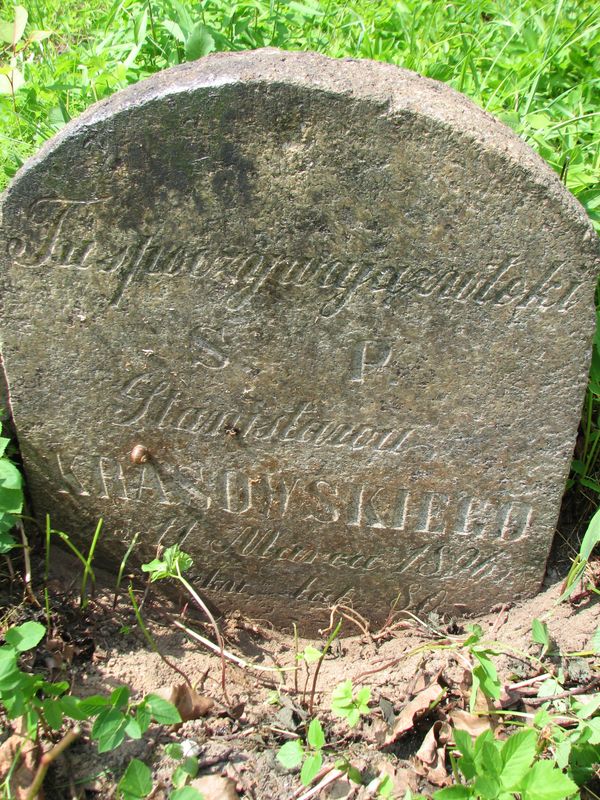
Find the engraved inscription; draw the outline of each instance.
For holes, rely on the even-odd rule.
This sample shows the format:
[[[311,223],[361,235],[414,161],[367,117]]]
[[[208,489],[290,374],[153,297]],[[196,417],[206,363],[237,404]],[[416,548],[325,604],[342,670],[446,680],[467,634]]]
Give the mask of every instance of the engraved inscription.
[[[365,374],[374,371],[380,370],[389,364],[392,354],[392,344],[386,341],[370,340],[364,340],[355,344],[352,350],[351,361],[351,373],[350,382],[364,383],[365,379]]]
[[[377,427],[324,418],[315,409],[315,404],[307,401],[300,402],[294,407],[279,413],[270,411],[262,402],[249,405],[243,410],[233,408],[218,408],[211,404],[191,406],[180,391],[173,388],[169,381],[157,379],[150,373],[141,373],[126,383],[121,394],[126,402],[117,409],[113,425],[128,427],[149,424],[161,430],[182,431],[203,438],[218,438],[227,430],[236,430],[240,439],[265,442],[292,442],[319,447],[327,446],[355,451],[365,450],[402,455],[411,453],[424,461],[430,460],[433,456],[432,448],[423,440],[425,428],[419,426],[403,429]],[[227,362],[221,361],[221,368],[215,365],[212,369],[223,368]]]
[[[30,222],[42,231],[41,243],[33,246],[25,239],[13,238],[9,244],[9,256],[16,266],[28,268],[53,267],[84,272],[89,270],[114,275],[116,284],[108,305],[118,307],[129,286],[140,275],[186,276],[192,280],[227,285],[226,306],[233,311],[242,309],[267,285],[322,290],[324,296],[318,313],[324,318],[334,317],[358,295],[369,295],[382,307],[391,308],[410,299],[431,298],[438,302],[447,301],[508,307],[519,313],[527,309],[568,311],[582,287],[581,281],[560,280],[563,264],[550,265],[537,280],[528,281],[520,276],[522,271],[514,259],[482,266],[476,270],[468,269],[452,260],[440,259],[427,267],[401,264],[369,263],[369,254],[360,262],[344,263],[340,260],[294,259],[285,254],[231,253],[208,256],[202,246],[191,241],[183,244],[169,244],[169,231],[166,227],[148,236],[137,233],[126,245],[115,245],[113,252],[94,238],[80,232],[91,230],[94,205],[110,202],[110,198],[79,200],[60,198],[41,198],[32,205]]]
[[[156,466],[150,462],[125,472],[119,460],[80,455],[68,460],[55,453],[55,463],[62,480],[61,493],[79,496],[135,502],[156,501],[162,505],[184,504],[188,509],[220,512],[227,516],[249,520],[283,521],[290,518],[327,526],[338,524],[351,528],[370,529],[374,537],[377,531],[411,532],[427,543],[445,535],[513,542],[520,540],[531,528],[533,517],[532,505],[512,499],[507,502],[487,500],[462,494],[452,495],[415,486],[381,485],[319,479],[285,473],[249,473],[236,469],[209,470],[200,468],[195,476],[190,468],[182,475],[175,469]],[[268,545],[261,539],[267,553],[278,540],[277,535]]]

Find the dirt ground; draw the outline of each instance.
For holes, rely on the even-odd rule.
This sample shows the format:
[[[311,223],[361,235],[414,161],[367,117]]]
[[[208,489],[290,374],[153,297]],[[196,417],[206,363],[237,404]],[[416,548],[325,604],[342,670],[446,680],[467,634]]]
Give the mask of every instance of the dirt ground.
[[[510,719],[501,712],[535,713],[539,683],[562,670],[563,684],[569,691],[597,691],[598,657],[590,653],[590,640],[600,622],[599,607],[593,594],[586,594],[574,602],[558,603],[564,572],[581,532],[571,523],[569,537],[563,536],[554,553],[543,593],[515,607],[502,606],[477,619],[459,620],[434,615],[422,620],[407,613],[397,613],[382,631],[371,631],[348,610],[339,609],[332,619],[343,619],[343,638],[337,638],[320,666],[295,658],[308,645],[323,648],[327,633],[319,640],[299,640],[236,614],[218,621],[227,652],[247,665],[226,658],[224,693],[221,658],[174,626],[173,617],[214,642],[214,632],[203,616],[182,596],[168,601],[153,588],[146,595],[142,613],[161,654],[177,667],[179,674],[149,647],[137,624],[125,591],[114,605],[114,578],[100,573],[95,595],[84,612],[76,604],[78,565],[67,556],[48,584],[53,621],[50,641],[38,647],[32,667],[55,680],[69,680],[73,695],[84,697],[127,685],[136,701],[149,692],[166,692],[184,682],[183,673],[207,702],[201,715],[178,726],[152,726],[142,740],[130,740],[113,752],[98,755],[88,729],[50,769],[45,796],[51,800],[96,800],[113,797],[116,783],[133,756],[152,766],[155,784],[152,799],[168,798],[175,762],[164,753],[168,742],[178,742],[199,759],[200,776],[216,775],[231,779],[214,786],[204,783],[205,799],[291,800],[301,798],[374,798],[378,776],[388,773],[394,786],[393,797],[404,797],[406,789],[429,794],[450,782],[445,746],[450,724],[476,733],[490,726],[500,735]],[[495,662],[505,687],[502,698],[491,709],[478,701],[478,717],[468,712],[471,660],[462,644],[474,622],[482,627],[485,641],[497,641]],[[327,743],[320,790],[301,786],[298,770],[286,770],[275,757],[283,743],[304,735],[306,722],[316,716],[322,721]],[[354,687],[371,687],[370,712],[354,728],[332,715],[330,706],[332,689],[349,678]],[[19,581],[4,581],[5,628],[31,618],[46,623],[45,608],[21,601]],[[531,642],[532,619],[546,620],[553,643],[549,657],[539,662],[541,647]],[[361,772],[363,786],[352,784],[332,769],[341,756]],[[441,701],[432,704],[427,698],[432,685],[440,687]],[[144,596],[143,584],[139,584],[138,601]]]

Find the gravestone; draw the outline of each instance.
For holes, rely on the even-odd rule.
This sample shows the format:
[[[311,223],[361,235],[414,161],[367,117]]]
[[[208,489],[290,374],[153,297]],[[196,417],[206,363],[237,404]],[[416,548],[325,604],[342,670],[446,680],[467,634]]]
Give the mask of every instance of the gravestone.
[[[69,125],[20,171],[4,198],[1,242],[3,350],[8,386],[34,513],[84,543],[103,517],[99,555],[116,567],[133,535],[140,535],[134,561],[153,558],[157,546],[178,543],[194,557],[193,582],[214,603],[283,625],[298,619],[305,631],[327,619],[327,606],[346,603],[376,623],[395,608],[471,612],[536,593],[542,580],[575,438],[587,373],[598,246],[584,212],[540,159],[510,131],[453,90],[393,66],[268,50],[217,55],[161,73],[96,105]]]

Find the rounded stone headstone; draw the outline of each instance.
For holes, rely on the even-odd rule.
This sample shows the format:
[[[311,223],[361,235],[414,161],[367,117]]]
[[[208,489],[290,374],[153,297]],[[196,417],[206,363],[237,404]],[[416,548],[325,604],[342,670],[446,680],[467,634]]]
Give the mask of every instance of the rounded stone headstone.
[[[539,158],[506,128],[451,89],[390,65],[269,50],[214,56],[164,72],[91,108],[50,142],[23,168],[4,197],[0,247],[3,314],[3,358],[34,514],[85,544],[102,516],[101,555],[116,567],[135,534],[137,563],[177,542],[194,557],[193,584],[215,603],[284,625],[298,619],[307,629],[326,619],[330,604],[349,604],[375,624],[395,609],[475,611],[537,592],[542,580],[575,438],[587,372],[598,245],[583,211]]]

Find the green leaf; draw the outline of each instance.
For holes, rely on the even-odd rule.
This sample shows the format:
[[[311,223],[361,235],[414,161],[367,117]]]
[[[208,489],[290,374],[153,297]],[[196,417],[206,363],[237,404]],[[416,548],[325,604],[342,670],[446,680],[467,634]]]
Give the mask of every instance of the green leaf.
[[[595,632],[592,637],[591,642],[591,648],[595,654],[600,654],[600,626],[598,626]]]
[[[339,710],[351,706],[353,702],[352,697],[353,686],[352,681],[348,679],[334,688],[332,695],[331,707],[334,712],[337,710],[339,716]]]
[[[11,647],[0,647],[0,691],[7,691],[13,689],[19,682],[21,673],[17,666],[17,652]]]
[[[502,765],[500,779],[504,788],[509,790],[516,786],[528,770],[535,756],[537,741],[537,732],[531,729],[527,729],[516,732],[504,742],[500,753]]]
[[[9,532],[0,530],[0,555],[6,554],[12,550],[17,544],[15,539]],[[7,515],[3,515],[6,517]]]
[[[483,652],[473,651],[473,655],[480,665],[473,669],[473,675],[477,677],[479,681],[481,689],[486,696],[495,700],[499,699],[501,692],[501,688],[496,669],[492,661]]]
[[[0,507],[4,513],[15,514],[21,513],[23,502],[23,480],[21,474],[15,465],[3,456],[0,460]],[[24,84],[24,78],[14,66],[0,69],[6,81],[13,81],[15,90]]]
[[[165,561],[158,559],[153,559],[152,561],[141,566],[141,571],[151,573],[151,579],[154,581],[169,575],[166,563]]]
[[[322,767],[323,759],[321,752],[317,752],[308,756],[304,762],[301,769],[300,778],[303,785],[306,786],[310,785]]]
[[[142,571],[151,573],[151,582],[168,577],[177,577],[178,571],[182,573],[189,569],[193,564],[192,558],[186,553],[180,550],[179,545],[175,544],[164,551],[162,559],[156,559],[146,564],[142,565]]]
[[[141,46],[146,38],[148,14],[148,9],[144,8],[141,14],[139,14],[134,24],[134,40],[137,46]]]
[[[83,703],[77,698],[70,695],[67,695],[60,698],[59,702],[64,715],[76,721],[82,721],[87,719],[90,715],[85,708],[82,708]]]
[[[204,796],[196,789],[187,785],[186,787],[179,788],[169,794],[169,800],[204,800]]]
[[[29,41],[38,43],[43,41],[48,38],[53,34],[53,31],[47,30],[35,30],[30,33],[28,37]]]
[[[456,747],[462,755],[472,757],[473,755],[473,744],[472,739],[469,733],[455,728],[453,731],[453,736]]]
[[[130,693],[129,687],[124,686],[120,686],[111,693],[109,700],[110,705],[121,710],[125,708],[128,704]]]
[[[204,56],[214,51],[216,46],[215,41],[208,28],[203,23],[199,22],[193,27],[191,32],[185,43],[185,52],[187,60],[192,61]]]
[[[363,687],[356,693],[356,702],[359,707],[360,714],[368,714],[370,711],[368,704],[371,698],[371,691],[370,687]]]
[[[60,701],[49,698],[47,698],[42,701],[42,708],[45,719],[50,727],[54,730],[58,730],[61,728],[63,720],[63,713],[61,707]]]
[[[561,769],[565,769],[568,765],[572,747],[572,742],[566,739],[559,743],[554,749],[554,756],[557,766]]]
[[[308,735],[307,737],[308,743],[313,749],[319,750],[323,748],[325,744],[325,736],[320,721],[316,718],[311,721],[308,730]]]
[[[600,540],[600,509],[598,509],[591,519],[585,534],[582,540],[579,552],[581,559],[587,562],[591,555],[594,548]]]
[[[284,744],[279,750],[277,754],[277,758],[282,765],[288,769],[292,769],[296,767],[301,763],[304,756],[304,748],[301,741],[299,739],[295,739]]]
[[[127,716],[127,723],[125,727],[125,731],[126,735],[133,739],[140,739],[144,735],[138,720],[131,716]]]
[[[182,764],[177,767],[172,776],[172,781],[175,787],[179,787],[184,786],[189,778],[193,779],[197,776],[199,769],[198,759],[194,757],[187,757]]]
[[[84,719],[98,714],[109,705],[109,700],[106,696],[100,695],[92,695],[79,701],[79,707],[80,713],[85,714]]]
[[[170,702],[155,694],[148,694],[144,699],[150,709],[152,716],[156,723],[169,725],[182,722],[181,717],[176,707]]]
[[[14,47],[19,42],[23,35],[26,26],[28,14],[25,8],[21,6],[15,6],[14,11],[14,18],[12,22],[0,21],[0,40]]]
[[[348,765],[346,771],[349,780],[361,786],[362,782],[362,775],[359,769],[351,765]],[[386,775],[383,781],[379,784],[378,789],[379,794],[381,795],[382,786],[385,782],[385,778],[390,778],[390,776]],[[391,784],[391,778],[390,781]]]
[[[125,736],[125,730],[128,722],[128,718],[115,708],[106,708],[98,716],[92,729],[92,738],[98,740],[98,752],[101,753],[112,750],[119,746],[124,740]]]
[[[433,794],[434,800],[467,800],[474,796],[472,790],[465,786],[457,784],[437,791]]]
[[[183,757],[183,749],[180,743],[172,742],[165,746],[165,754],[169,757],[175,760],[181,760]]]
[[[143,702],[137,706],[135,713],[135,717],[139,725],[142,732],[143,733],[148,729],[151,723],[152,717],[152,713],[147,703]]]
[[[28,12],[23,6],[17,5],[14,9],[14,24],[12,42],[13,46],[17,44],[23,36],[27,22],[28,16]]]
[[[600,706],[600,693],[593,696],[591,700],[583,702],[576,699],[573,701],[574,709],[578,718],[582,720],[587,719],[594,715]]]
[[[578,786],[550,761],[538,761],[526,774],[520,785],[519,790],[524,800],[562,800],[578,792]]]
[[[23,652],[31,649],[37,645],[43,638],[46,632],[45,626],[35,621],[29,621],[8,630],[5,636],[6,641],[18,651]]]
[[[473,791],[478,797],[485,798],[485,800],[493,800],[498,797],[500,790],[500,785],[497,777],[486,774],[479,774],[473,784]]]
[[[547,625],[536,618],[534,618],[532,622],[532,640],[543,647],[542,655],[546,652],[550,646],[550,637]]]
[[[127,767],[117,786],[118,791],[132,798],[144,798],[148,796],[153,789],[152,772],[148,766],[138,759],[133,759]]]
[[[464,647],[469,647],[477,643],[482,639],[484,634],[483,629],[479,624],[474,624],[472,625],[468,625],[467,629],[470,633],[470,634],[463,644]]]
[[[304,660],[307,664],[311,664],[316,662],[322,657],[322,652],[316,648],[308,644],[301,653],[298,654],[298,660]]]
[[[500,747],[498,743],[494,741],[486,741],[483,745],[481,754],[482,758],[481,760],[485,767],[485,772],[490,774],[490,776],[499,777],[503,767],[500,751]]]

